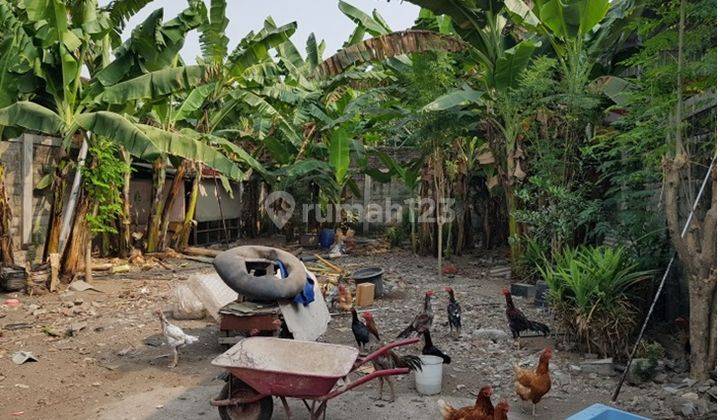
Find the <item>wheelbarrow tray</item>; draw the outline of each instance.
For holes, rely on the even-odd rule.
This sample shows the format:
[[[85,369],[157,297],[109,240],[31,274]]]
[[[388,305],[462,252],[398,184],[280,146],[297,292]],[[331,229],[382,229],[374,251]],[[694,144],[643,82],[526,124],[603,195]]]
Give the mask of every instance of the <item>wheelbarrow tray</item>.
[[[212,361],[213,365],[226,369],[261,394],[297,398],[313,398],[323,396],[331,392],[339,378],[345,377],[352,369],[358,356],[358,350],[353,347],[308,341],[291,340],[268,337],[251,337],[241,341]]]

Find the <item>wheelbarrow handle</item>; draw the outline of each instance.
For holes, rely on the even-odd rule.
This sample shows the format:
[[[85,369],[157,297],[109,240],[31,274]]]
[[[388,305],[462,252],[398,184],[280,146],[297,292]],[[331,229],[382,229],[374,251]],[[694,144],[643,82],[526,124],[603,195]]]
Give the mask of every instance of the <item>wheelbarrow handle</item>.
[[[360,366],[381,356],[388,352],[390,350],[396,347],[414,344],[420,341],[419,337],[415,337],[389,343],[381,347],[356,363],[356,367]]]
[[[389,369],[375,371],[352,382],[337,388],[331,392],[317,399],[319,401],[325,401],[333,398],[343,393],[363,384],[376,378],[385,376],[406,374],[410,372],[410,369],[406,368],[395,368]]]

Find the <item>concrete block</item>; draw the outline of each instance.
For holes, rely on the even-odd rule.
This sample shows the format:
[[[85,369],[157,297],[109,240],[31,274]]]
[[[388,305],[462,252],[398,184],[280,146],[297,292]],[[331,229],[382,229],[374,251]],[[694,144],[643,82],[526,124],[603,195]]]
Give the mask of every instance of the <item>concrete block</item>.
[[[515,296],[519,296],[525,298],[535,298],[535,286],[530,284],[522,283],[513,283],[511,286],[511,294]]]
[[[612,358],[604,358],[606,359],[590,360],[583,361],[580,365],[584,373],[595,373],[599,375],[609,376],[613,376],[615,373],[614,366]]]

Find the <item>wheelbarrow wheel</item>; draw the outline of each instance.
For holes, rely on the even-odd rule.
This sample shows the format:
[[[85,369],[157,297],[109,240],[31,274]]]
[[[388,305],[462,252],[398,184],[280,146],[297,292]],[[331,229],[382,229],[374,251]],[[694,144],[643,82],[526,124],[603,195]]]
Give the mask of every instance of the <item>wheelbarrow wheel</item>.
[[[241,404],[226,406],[218,406],[219,415],[222,420],[270,420],[273,412],[273,400],[270,395],[256,402],[245,404]],[[234,377],[231,382],[226,382],[221,391],[218,399],[238,398],[251,392],[255,392],[251,387]]]

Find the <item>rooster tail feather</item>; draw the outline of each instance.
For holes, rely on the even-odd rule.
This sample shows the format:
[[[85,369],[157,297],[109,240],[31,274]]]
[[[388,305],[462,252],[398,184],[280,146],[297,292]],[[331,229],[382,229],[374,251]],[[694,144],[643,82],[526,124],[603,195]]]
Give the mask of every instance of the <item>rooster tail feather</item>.
[[[542,323],[534,321],[529,321],[531,331],[539,332],[545,335],[549,334],[550,330],[548,326]]]
[[[421,359],[417,356],[411,355],[406,355],[398,358],[397,367],[407,368],[413,371],[422,371],[422,363]]]

